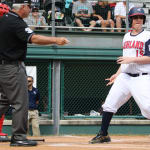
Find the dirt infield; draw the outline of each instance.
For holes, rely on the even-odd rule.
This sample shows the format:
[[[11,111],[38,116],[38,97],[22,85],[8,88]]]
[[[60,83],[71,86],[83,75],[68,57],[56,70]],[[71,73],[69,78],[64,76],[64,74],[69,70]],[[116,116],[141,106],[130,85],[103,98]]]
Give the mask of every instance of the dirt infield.
[[[31,150],[150,150],[150,136],[146,135],[148,136],[142,135],[144,136],[111,136],[112,141],[111,143],[99,144],[89,144],[88,141],[94,136],[76,136],[66,135],[64,136],[44,136],[36,138],[37,139],[45,139],[45,142],[38,142],[38,146],[34,147],[11,147],[9,146],[9,142],[2,143],[1,141],[0,146],[0,150],[26,150],[24,149]],[[34,137],[30,137],[31,140]]]

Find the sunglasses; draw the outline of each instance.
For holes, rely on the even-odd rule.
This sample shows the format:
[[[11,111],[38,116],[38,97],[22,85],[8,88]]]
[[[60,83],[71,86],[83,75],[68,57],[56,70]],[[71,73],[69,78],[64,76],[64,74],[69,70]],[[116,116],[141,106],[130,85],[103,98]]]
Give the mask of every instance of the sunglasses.
[[[28,80],[28,82],[33,82],[30,80]]]
[[[40,12],[38,10],[34,10],[31,12]]]
[[[144,16],[140,15],[138,16],[134,16],[131,18],[136,19],[144,19]]]
[[[31,9],[31,5],[30,4],[26,5]]]

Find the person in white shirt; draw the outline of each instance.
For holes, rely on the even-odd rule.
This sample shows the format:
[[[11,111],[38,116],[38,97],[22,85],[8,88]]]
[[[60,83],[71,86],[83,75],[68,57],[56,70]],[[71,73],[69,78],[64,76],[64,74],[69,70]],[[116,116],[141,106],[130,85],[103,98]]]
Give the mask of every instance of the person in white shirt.
[[[30,28],[33,30],[37,30],[48,29],[44,27],[45,28],[39,26],[46,26],[47,24],[45,19],[39,12],[39,11],[38,7],[34,7],[33,9],[32,7],[32,14],[27,18],[23,20],[26,22],[29,26],[30,24]],[[34,27],[37,26],[39,27]]]
[[[114,13],[116,22],[116,26],[117,28],[121,28],[123,23],[124,25],[126,22],[126,2],[127,1],[123,0],[123,2],[117,2],[116,6],[115,7]],[[129,10],[133,7],[135,6],[131,3],[129,3]],[[121,29],[116,30],[119,32],[121,32]]]

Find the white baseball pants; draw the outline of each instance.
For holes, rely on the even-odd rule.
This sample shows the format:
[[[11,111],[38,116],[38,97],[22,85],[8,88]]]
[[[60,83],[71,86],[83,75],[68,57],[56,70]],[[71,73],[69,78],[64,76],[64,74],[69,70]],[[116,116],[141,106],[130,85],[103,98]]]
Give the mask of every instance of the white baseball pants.
[[[114,83],[109,92],[109,93],[106,98],[105,103],[101,106],[103,107],[103,111],[116,113],[119,108],[125,103],[128,101],[131,96],[133,96],[133,97],[140,109],[143,116],[149,119],[150,119],[150,74],[146,75],[141,75],[137,77],[132,77],[125,73],[121,73],[117,78]]]

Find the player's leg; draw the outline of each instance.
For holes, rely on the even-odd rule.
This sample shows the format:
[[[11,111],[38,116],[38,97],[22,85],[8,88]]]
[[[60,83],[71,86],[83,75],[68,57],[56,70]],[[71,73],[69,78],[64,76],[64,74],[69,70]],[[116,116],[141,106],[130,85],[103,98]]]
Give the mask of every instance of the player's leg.
[[[130,83],[131,88],[130,86],[132,94],[132,95],[134,98],[141,111],[142,115],[147,118],[150,119],[150,75],[144,75],[142,76],[141,76],[133,78],[131,85]]]
[[[0,114],[0,118],[4,115],[7,110],[8,110],[9,106],[8,100],[5,94],[4,93],[3,89],[2,88],[0,84],[0,111],[1,109]]]
[[[4,120],[5,115],[3,115],[0,119],[0,142],[9,142],[11,140],[8,138],[8,134],[2,132],[2,131]]]
[[[0,87],[0,107],[3,108],[3,112],[4,113],[7,111],[8,107],[8,100],[4,93],[4,92],[1,86]],[[3,114],[2,113],[2,116],[0,118],[0,142],[7,142],[11,140],[8,138],[8,134],[2,132],[2,131],[4,120],[5,115]]]
[[[126,102],[127,102],[131,95],[130,94],[129,89],[128,91],[128,86],[126,84],[128,79],[126,75],[124,74],[120,74],[122,75],[119,75],[111,88],[109,93],[104,104],[101,106],[103,107],[102,120],[101,128],[100,128],[99,132],[96,137],[95,137],[89,142],[92,143],[98,143],[109,142],[111,141],[109,136],[108,135],[108,130],[110,123],[111,120],[114,113],[116,113],[119,108]]]
[[[0,119],[0,135],[2,133],[2,129],[4,120],[4,115],[2,115],[2,117]]]

